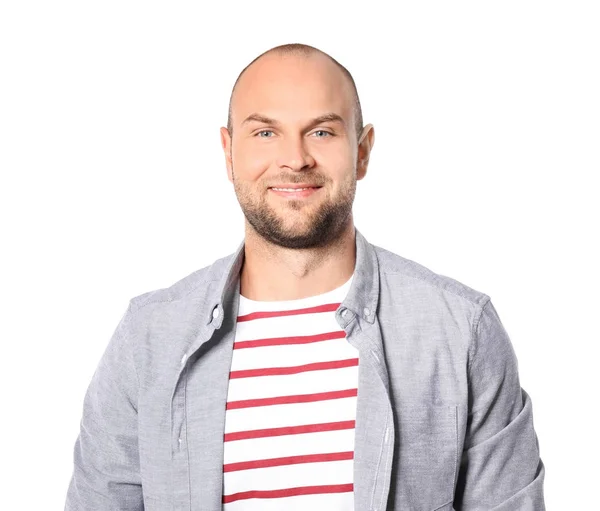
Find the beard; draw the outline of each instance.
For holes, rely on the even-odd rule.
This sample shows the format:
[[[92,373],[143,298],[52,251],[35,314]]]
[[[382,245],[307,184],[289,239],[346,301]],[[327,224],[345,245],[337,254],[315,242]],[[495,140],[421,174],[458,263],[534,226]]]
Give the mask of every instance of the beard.
[[[305,249],[327,246],[339,238],[343,232],[351,213],[356,190],[356,180],[353,173],[342,185],[339,195],[335,200],[326,200],[315,208],[311,205],[303,205],[304,199],[283,199],[280,207],[276,209],[271,206],[264,195],[257,195],[251,188],[261,191],[265,189],[255,185],[253,187],[236,179],[232,168],[233,184],[238,201],[245,217],[257,234],[267,241],[283,248],[296,249]],[[303,218],[290,226],[286,226],[285,217],[303,209],[307,210]],[[315,180],[304,174],[302,180],[313,182],[322,182],[322,180]],[[285,182],[294,182],[292,179]]]

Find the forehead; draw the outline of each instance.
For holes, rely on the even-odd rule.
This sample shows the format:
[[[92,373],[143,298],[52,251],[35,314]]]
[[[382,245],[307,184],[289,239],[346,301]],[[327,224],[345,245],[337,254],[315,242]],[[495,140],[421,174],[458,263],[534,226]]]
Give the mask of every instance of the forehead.
[[[237,127],[250,114],[259,113],[283,122],[292,122],[316,117],[326,112],[335,112],[344,118],[349,126],[352,121],[354,99],[349,80],[336,65],[324,56],[314,55],[310,57],[267,55],[254,62],[244,73],[238,82],[232,100],[232,123]]]

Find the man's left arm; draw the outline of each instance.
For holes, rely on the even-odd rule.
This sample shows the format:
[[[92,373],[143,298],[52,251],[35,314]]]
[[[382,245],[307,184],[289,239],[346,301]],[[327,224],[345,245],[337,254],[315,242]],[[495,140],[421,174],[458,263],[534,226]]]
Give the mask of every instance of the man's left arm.
[[[543,488],[545,468],[540,456],[537,436],[534,429],[531,398],[520,385],[517,359],[511,342],[489,297],[474,322],[472,343],[469,350],[468,374],[469,378],[469,414],[453,507],[458,511],[493,510],[498,511],[545,511]]]

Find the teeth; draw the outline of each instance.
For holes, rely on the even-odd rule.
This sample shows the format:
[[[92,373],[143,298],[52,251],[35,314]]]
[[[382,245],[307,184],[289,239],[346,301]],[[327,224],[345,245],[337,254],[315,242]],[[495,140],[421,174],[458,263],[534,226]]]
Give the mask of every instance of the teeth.
[[[311,189],[309,188],[277,188],[273,187],[274,190],[290,192],[295,192],[305,190]]]

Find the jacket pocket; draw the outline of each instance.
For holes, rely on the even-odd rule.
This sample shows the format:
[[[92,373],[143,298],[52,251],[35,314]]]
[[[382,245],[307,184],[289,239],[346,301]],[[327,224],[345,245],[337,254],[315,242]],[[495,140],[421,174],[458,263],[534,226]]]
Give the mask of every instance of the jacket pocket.
[[[457,405],[435,405],[427,403],[415,403],[401,406],[398,413],[396,474],[395,505],[393,509],[419,511],[432,511],[452,509],[456,471],[458,464],[458,446]]]

